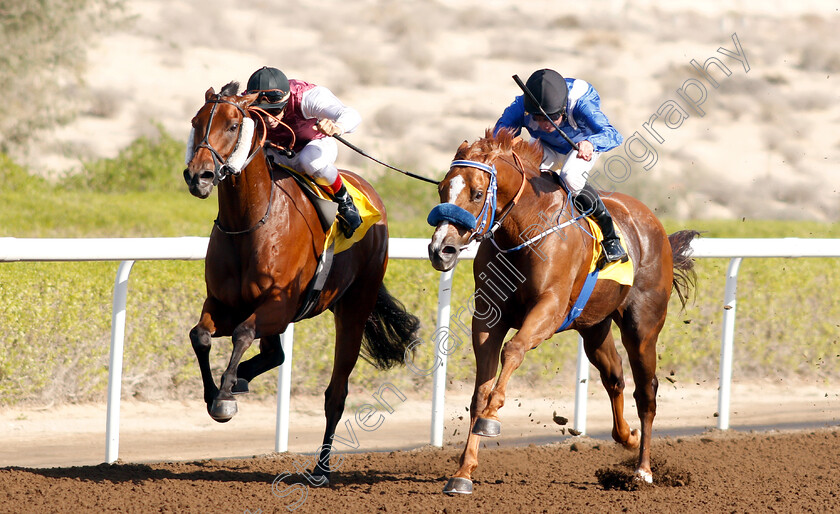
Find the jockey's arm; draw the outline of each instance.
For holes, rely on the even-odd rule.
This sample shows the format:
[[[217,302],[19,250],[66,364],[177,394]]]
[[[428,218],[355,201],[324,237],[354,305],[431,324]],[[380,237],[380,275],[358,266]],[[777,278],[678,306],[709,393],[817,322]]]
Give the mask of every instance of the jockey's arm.
[[[578,139],[589,141],[594,147],[594,151],[601,152],[605,152],[617,146],[623,142],[623,138],[615,128],[611,124],[606,116],[600,109],[600,101],[587,101],[584,97],[578,103],[574,111],[574,115],[577,119],[582,120],[592,133],[581,137]]]
[[[301,100],[301,111],[306,118],[314,118],[320,120],[328,119],[337,125],[340,133],[349,133],[354,131],[358,127],[361,122],[361,116],[356,110],[343,104],[330,90],[322,86],[317,86],[303,93]]]

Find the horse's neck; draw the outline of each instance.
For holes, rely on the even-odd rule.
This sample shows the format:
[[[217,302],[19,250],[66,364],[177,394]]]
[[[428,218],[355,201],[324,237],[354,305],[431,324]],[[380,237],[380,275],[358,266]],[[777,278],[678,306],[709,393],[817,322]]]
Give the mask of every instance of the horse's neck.
[[[260,221],[266,213],[272,192],[271,184],[272,178],[266,162],[262,154],[258,153],[240,174],[230,176],[221,182],[219,188],[219,219],[221,224],[229,230],[242,230],[252,226]]]

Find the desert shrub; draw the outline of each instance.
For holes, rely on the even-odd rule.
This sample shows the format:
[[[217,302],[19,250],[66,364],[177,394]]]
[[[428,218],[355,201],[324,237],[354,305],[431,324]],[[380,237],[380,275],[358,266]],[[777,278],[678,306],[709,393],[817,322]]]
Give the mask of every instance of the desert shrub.
[[[1,0],[0,5],[0,59],[0,87],[5,93],[5,100],[0,105],[0,150],[5,151],[26,145],[38,130],[55,127],[72,119],[80,106],[79,95],[74,93],[81,83],[81,73],[86,63],[86,49],[97,36],[112,29],[122,21],[124,0]]]
[[[185,148],[185,143],[176,140],[159,125],[157,137],[140,137],[119,153],[118,157],[107,159],[100,159],[84,163],[82,171],[64,179],[62,185],[68,189],[103,192],[150,191],[175,191],[184,190],[182,177]]]

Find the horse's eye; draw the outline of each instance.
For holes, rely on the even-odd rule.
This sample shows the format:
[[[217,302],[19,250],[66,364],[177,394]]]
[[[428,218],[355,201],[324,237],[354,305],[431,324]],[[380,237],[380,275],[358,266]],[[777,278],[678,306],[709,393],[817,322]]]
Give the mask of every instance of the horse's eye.
[[[474,192],[473,197],[474,197],[473,200],[476,201],[477,201],[483,198],[483,194],[484,194],[482,190],[478,190]]]
[[[232,132],[238,130],[239,126],[239,124],[237,123],[232,123],[228,130]]]

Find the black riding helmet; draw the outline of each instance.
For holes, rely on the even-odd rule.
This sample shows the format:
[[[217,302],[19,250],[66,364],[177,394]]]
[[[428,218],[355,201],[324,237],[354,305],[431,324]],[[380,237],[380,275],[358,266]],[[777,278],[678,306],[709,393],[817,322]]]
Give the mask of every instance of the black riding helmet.
[[[284,108],[288,101],[290,88],[288,79],[284,73],[276,68],[264,66],[252,74],[248,80],[247,85],[247,93],[260,93],[254,106],[269,110],[278,110]]]
[[[534,104],[527,94],[524,98],[525,111],[532,115],[541,115],[540,107],[553,119],[565,114],[567,104],[568,88],[565,80],[560,74],[553,70],[549,69],[543,69],[535,72],[529,77],[526,83],[526,87],[540,104],[540,106]]]

